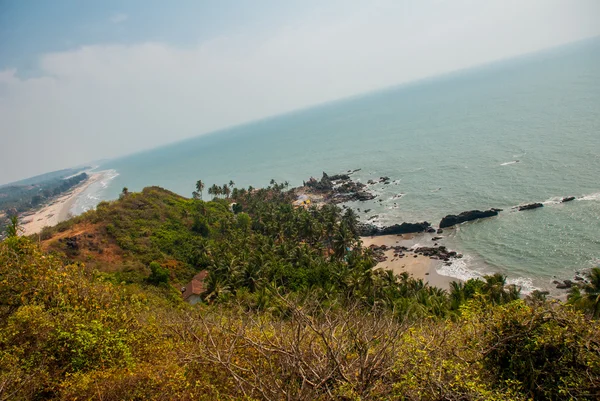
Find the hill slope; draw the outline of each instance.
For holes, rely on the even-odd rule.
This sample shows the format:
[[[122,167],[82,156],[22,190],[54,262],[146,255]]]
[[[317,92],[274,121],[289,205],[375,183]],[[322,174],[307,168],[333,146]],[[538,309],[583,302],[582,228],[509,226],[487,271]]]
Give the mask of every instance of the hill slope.
[[[600,394],[600,328],[598,321],[570,306],[537,298],[519,299],[517,290],[505,285],[501,275],[454,285],[449,294],[403,275],[374,269],[372,254],[360,246],[353,213],[328,206],[317,209],[292,208],[288,194],[276,185],[256,191],[234,190],[231,199],[191,200],[156,187],[128,195],[44,232],[41,246],[29,238],[11,237],[0,243],[0,399],[154,399],[159,400],[265,399],[464,400],[597,399]],[[194,307],[183,303],[177,289],[200,269],[208,272],[204,302]],[[235,213],[229,210],[231,201],[236,200]]]

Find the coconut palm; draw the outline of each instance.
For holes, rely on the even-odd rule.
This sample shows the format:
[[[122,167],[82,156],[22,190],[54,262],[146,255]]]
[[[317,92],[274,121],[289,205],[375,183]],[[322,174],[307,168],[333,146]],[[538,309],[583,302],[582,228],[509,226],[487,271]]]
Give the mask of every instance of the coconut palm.
[[[581,289],[577,286],[572,287],[568,297],[569,304],[570,303],[580,307],[591,314],[593,318],[600,318],[600,268],[596,267],[591,270],[589,274],[589,282],[583,285]]]
[[[228,199],[231,192],[230,188],[227,184],[223,184],[222,188],[221,189],[222,192],[221,193],[225,195],[226,199],[227,197]]]
[[[203,191],[205,184],[201,181],[203,180],[198,180],[196,183],[196,192],[199,196],[200,199],[202,199]]]

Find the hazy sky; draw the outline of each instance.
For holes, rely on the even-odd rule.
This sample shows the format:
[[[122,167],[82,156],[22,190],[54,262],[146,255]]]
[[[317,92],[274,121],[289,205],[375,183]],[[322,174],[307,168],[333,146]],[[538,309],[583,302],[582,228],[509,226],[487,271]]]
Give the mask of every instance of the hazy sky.
[[[600,35],[600,0],[478,0],[262,1],[258,0],[172,1],[68,1],[0,0],[0,183],[104,158],[127,154],[240,123],[416,79]]]

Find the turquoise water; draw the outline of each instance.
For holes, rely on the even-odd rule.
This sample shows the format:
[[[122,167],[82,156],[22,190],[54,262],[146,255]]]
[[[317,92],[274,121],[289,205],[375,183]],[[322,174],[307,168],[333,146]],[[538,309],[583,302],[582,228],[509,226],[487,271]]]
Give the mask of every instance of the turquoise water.
[[[464,260],[444,269],[441,273],[464,278],[491,271],[503,271],[512,280],[528,287],[546,288],[554,277],[571,278],[575,270],[592,266],[600,260],[600,40],[596,39],[549,51],[345,100],[207,135],[106,163],[99,168],[112,170],[114,177],[96,185],[78,202],[75,211],[79,212],[102,199],[115,199],[124,186],[136,191],[148,185],[159,185],[184,195],[190,195],[198,178],[209,184],[235,181],[237,186],[264,186],[272,178],[298,185],[311,176],[320,177],[322,170],[333,173],[362,168],[354,177],[363,181],[385,175],[397,180],[388,186],[377,185],[370,188],[379,195],[375,201],[353,206],[372,210],[362,218],[379,215],[374,221],[381,224],[428,220],[436,225],[444,215],[472,209],[505,208],[499,217],[462,225],[458,230],[446,230],[446,244],[468,255]],[[512,212],[510,208],[522,202],[545,202],[544,208],[526,212]],[[555,200],[568,195],[581,197],[572,203],[556,204]]]

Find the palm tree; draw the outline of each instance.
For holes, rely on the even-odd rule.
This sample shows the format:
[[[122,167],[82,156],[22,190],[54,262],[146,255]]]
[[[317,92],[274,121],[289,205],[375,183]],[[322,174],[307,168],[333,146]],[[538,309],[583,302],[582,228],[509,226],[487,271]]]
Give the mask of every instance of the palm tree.
[[[230,188],[233,188],[235,184],[236,183],[232,180],[230,180],[228,185],[229,185]]]
[[[221,193],[225,195],[228,199],[231,191],[227,184],[223,184],[222,188],[221,189],[222,192]]]
[[[221,193],[221,187],[215,184],[213,184],[209,189],[209,194],[211,194],[215,197],[218,197]]]
[[[572,287],[568,299],[569,303],[576,305],[585,310],[590,312],[593,318],[597,318],[600,317],[600,268],[596,267],[591,270],[589,276],[589,282],[582,286],[583,294],[582,294],[580,289],[576,286]]]
[[[196,191],[199,195],[200,199],[202,199],[203,191],[205,184],[201,181],[203,180],[198,180],[196,183]]]

